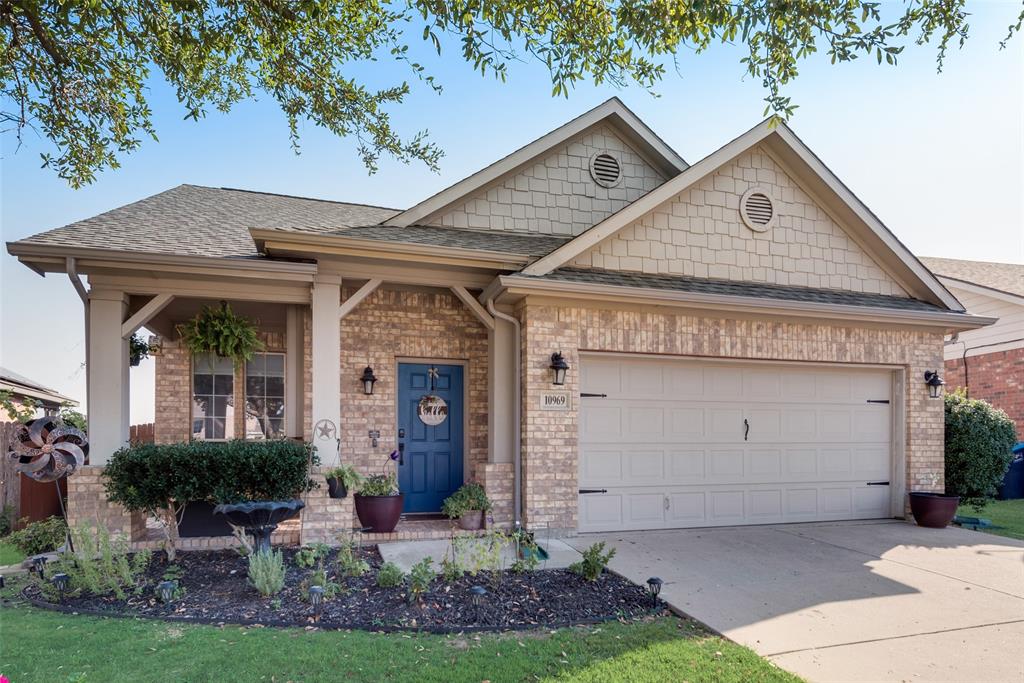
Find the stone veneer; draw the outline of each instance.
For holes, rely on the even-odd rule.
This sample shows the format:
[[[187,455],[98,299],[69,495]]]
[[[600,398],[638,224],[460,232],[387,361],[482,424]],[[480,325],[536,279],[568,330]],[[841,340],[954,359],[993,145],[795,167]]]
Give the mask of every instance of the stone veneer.
[[[579,267],[802,286],[906,296],[905,291],[800,188],[763,148],[757,147],[727,164],[596,247],[576,258],[571,264]],[[740,216],[739,202],[744,192],[755,186],[766,190],[773,200],[776,214],[775,226],[765,232],[755,232],[746,227]]]
[[[941,366],[943,354],[943,332],[844,326],[836,324],[745,320],[643,309],[620,310],[527,301],[518,311],[523,325],[524,412],[523,425],[523,480],[525,524],[574,534],[577,527],[579,351],[594,351],[794,361],[813,361],[891,365],[907,369],[906,410],[906,490],[944,490],[944,414],[942,401],[929,400],[921,379],[925,370]],[[571,365],[565,387],[575,398],[569,413],[539,410],[539,394],[551,388],[550,353],[560,349]]]
[[[664,178],[627,144],[608,125],[587,130],[549,155],[447,212],[427,221],[431,224],[459,228],[469,228],[564,235],[577,235],[665,182]],[[623,179],[615,186],[607,188],[597,184],[590,175],[590,159],[595,153],[608,151],[619,159]]]

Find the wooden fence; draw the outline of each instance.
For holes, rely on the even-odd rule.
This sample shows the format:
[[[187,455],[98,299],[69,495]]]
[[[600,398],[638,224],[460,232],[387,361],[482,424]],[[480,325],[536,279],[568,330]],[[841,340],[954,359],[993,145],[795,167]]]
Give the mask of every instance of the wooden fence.
[[[155,439],[154,434],[154,423],[147,423],[145,424],[131,425],[130,430],[130,443],[153,443]]]

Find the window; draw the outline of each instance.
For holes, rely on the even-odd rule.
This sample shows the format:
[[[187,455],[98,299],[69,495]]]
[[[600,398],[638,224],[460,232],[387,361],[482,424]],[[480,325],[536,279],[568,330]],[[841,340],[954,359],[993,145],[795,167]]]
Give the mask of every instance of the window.
[[[281,353],[258,353],[246,364],[245,387],[245,438],[258,439],[285,438],[285,355]]]
[[[208,353],[198,355],[193,358],[193,396],[192,419],[192,438],[196,440],[223,439],[234,438],[234,370],[232,360]]]

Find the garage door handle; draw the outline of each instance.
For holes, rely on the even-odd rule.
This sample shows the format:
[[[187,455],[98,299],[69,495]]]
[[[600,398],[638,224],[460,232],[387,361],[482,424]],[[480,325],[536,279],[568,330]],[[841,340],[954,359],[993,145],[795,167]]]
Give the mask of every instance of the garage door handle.
[[[607,489],[579,489],[579,494],[607,493]]]
[[[887,486],[891,485],[889,481],[873,481],[871,482],[866,482],[866,485],[871,486]]]
[[[748,439],[750,428],[749,421],[746,419],[743,420],[744,426],[744,441],[747,441]]]

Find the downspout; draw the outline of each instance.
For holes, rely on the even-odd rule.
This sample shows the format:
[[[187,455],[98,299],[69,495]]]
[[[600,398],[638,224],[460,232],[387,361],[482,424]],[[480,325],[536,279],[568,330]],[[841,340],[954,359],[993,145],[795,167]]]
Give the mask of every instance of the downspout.
[[[85,367],[87,391],[86,398],[86,428],[88,431],[88,396],[90,385],[90,371],[91,365],[89,357],[90,343],[90,308],[88,292],[82,282],[77,270],[77,266],[75,257],[66,257],[66,271],[71,282],[83,303],[85,327],[84,333],[85,355]]]
[[[514,383],[513,421],[514,425],[513,440],[513,498],[514,528],[518,529],[522,525],[521,476],[521,433],[522,429],[521,418],[522,409],[521,382],[521,355],[522,351],[521,334],[521,324],[517,318],[496,310],[493,296],[486,301],[486,308],[491,315],[512,324],[515,330]]]

